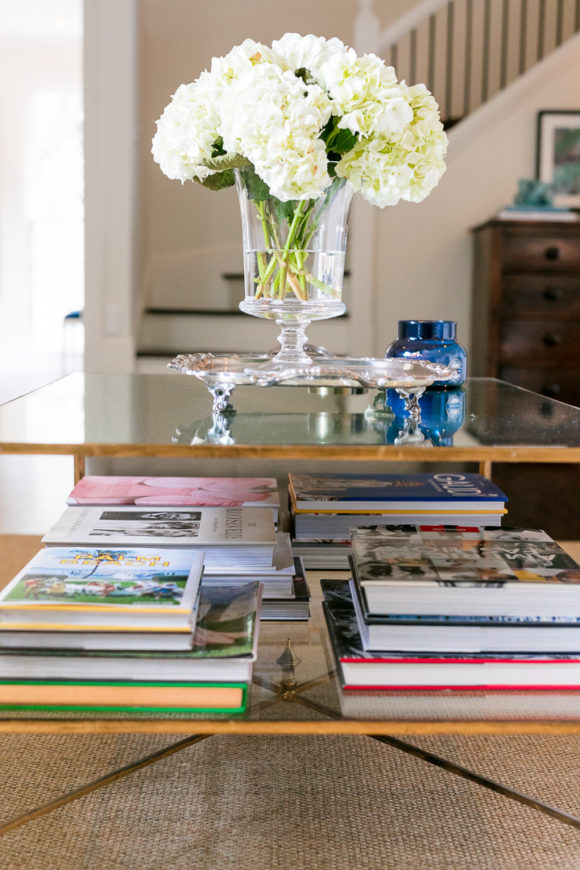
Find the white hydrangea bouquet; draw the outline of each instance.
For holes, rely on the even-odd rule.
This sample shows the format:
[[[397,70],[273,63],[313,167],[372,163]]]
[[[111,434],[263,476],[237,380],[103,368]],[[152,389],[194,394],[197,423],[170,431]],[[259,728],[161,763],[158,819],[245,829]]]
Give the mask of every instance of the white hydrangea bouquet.
[[[447,139],[440,121],[437,103],[423,84],[410,86],[396,78],[395,70],[374,54],[358,55],[338,39],[288,33],[269,47],[249,39],[212,63],[193,83],[180,85],[158,122],[151,152],[168,178],[197,181],[213,191],[237,184],[247,204],[251,202],[261,241],[251,229],[245,231],[246,250],[253,250],[253,264],[246,268],[246,296],[254,303],[290,300],[296,304],[318,299],[340,300],[344,259],[321,259],[317,233],[329,223],[322,215],[334,201],[341,198],[348,214],[351,193],[358,192],[370,203],[383,207],[403,201],[420,202],[433,190],[444,172]],[[334,220],[334,232],[346,240],[345,220]],[[325,242],[336,254],[337,238]],[[250,313],[269,316],[249,307]]]

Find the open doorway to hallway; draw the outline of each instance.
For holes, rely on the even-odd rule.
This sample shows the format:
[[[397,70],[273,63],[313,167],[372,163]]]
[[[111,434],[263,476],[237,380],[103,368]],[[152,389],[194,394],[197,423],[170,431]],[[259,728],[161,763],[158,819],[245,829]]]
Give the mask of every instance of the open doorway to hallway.
[[[82,0],[0,0],[0,213],[0,400],[5,400],[43,379],[47,380],[66,371],[82,368],[82,319],[78,315],[83,309],[83,239],[84,211],[83,207]]]

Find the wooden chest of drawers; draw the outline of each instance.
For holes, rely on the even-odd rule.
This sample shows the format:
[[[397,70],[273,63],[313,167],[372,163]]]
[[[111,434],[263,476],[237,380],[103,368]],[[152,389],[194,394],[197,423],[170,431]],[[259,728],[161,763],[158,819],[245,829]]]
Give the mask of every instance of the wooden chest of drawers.
[[[575,405],[580,405],[580,222],[524,221],[493,220],[474,229],[472,336],[469,374],[473,376],[490,376],[499,378]]]

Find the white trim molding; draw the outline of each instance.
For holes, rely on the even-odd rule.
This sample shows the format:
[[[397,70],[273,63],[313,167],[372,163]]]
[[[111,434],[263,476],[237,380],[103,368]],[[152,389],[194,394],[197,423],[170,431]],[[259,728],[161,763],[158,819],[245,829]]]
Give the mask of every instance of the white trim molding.
[[[135,0],[84,0],[85,206],[85,367],[87,371],[129,371],[133,369],[135,356],[135,331],[134,300],[136,295],[135,218],[136,182],[137,92],[136,69],[137,43]]]

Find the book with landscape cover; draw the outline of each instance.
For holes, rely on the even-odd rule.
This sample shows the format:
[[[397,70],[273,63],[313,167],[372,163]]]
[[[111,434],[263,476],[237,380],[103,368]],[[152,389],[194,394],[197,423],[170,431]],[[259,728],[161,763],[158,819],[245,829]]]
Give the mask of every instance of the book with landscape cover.
[[[391,512],[395,513],[416,512],[446,513],[451,512],[504,513],[507,497],[496,485],[482,475],[471,473],[441,472],[435,473],[365,474],[289,474],[289,491],[292,513],[309,512],[348,513]]]
[[[542,530],[495,528],[468,529],[453,526],[433,528],[418,526],[411,530],[407,527],[356,528],[352,535],[352,572],[360,592],[361,604],[365,617],[405,615],[528,618],[547,620],[554,618],[572,621],[580,614],[580,566]]]
[[[323,607],[334,656],[339,667],[342,686],[345,690],[476,690],[580,690],[580,651],[573,654],[559,654],[511,652],[439,652],[397,651],[392,649],[369,651],[363,645],[353,603],[351,590],[347,581],[321,580],[324,599]]]
[[[19,706],[23,709],[97,709],[124,710],[137,708],[155,710],[212,710],[217,713],[221,707],[235,713],[243,709],[256,655],[261,601],[261,583],[252,582],[236,587],[202,587],[197,621],[191,649],[187,652],[121,652],[21,649],[4,650],[0,656],[0,705]]]
[[[96,506],[80,507],[69,506],[57,522],[42,540],[49,546],[69,546],[74,544],[86,546],[179,547],[200,547],[206,551],[206,564],[225,566],[239,562],[252,565],[271,565],[276,537],[272,512],[269,508],[210,507],[196,508],[153,508],[119,506],[105,507]]]
[[[276,478],[241,477],[187,477],[88,475],[80,479],[67,498],[68,505],[145,505],[168,506],[235,506],[260,507],[269,506],[276,510],[279,506],[279,496]]]
[[[204,554],[202,550],[182,549],[89,548],[80,546],[45,548],[38,552],[0,593],[0,631],[19,630],[103,631],[112,630],[130,632],[159,630],[191,633],[195,618],[195,612],[202,571]]]

